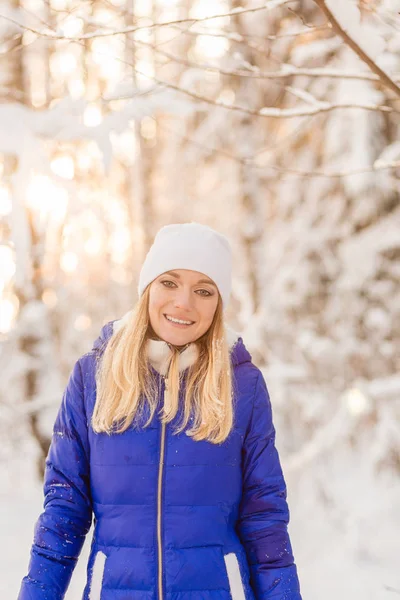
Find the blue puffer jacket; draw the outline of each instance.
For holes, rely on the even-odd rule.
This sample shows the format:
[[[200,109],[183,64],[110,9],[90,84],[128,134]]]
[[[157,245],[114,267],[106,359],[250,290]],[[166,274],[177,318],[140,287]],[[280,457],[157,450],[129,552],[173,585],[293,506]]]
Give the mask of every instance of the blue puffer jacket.
[[[81,600],[301,600],[298,578],[287,529],[289,518],[285,484],[277,451],[274,444],[275,435],[268,392],[261,371],[253,364],[240,336],[230,343],[236,384],[234,428],[226,441],[219,446],[205,441],[196,442],[184,433],[172,435],[174,422],[162,427],[156,415],[148,427],[111,435],[94,433],[89,423],[95,401],[95,365],[118,321],[111,321],[104,326],[91,351],[77,361],[70,376],[56,420],[51,444],[46,462],[44,511],[37,520],[28,575],[23,579],[18,600],[63,600],[94,513],[94,531],[87,569],[87,581]],[[162,406],[165,380],[153,366],[161,390],[159,401]]]

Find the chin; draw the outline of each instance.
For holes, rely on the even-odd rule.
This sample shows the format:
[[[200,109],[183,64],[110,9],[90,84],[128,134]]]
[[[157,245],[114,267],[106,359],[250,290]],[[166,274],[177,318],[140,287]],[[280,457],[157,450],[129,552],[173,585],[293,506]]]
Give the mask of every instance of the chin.
[[[195,332],[176,332],[166,331],[163,327],[160,333],[160,337],[165,341],[173,345],[181,346],[190,343],[199,337],[195,335]]]
[[[165,341],[173,345],[179,346],[187,344],[193,341],[193,336],[186,336],[180,335],[182,336],[176,335],[167,334],[162,336]]]

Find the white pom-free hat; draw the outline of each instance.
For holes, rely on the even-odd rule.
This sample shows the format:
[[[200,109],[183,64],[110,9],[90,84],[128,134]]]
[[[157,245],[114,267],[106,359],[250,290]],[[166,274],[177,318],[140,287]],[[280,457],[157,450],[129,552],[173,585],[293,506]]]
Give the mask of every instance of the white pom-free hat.
[[[147,285],[164,272],[175,269],[186,269],[200,272],[211,278],[217,286],[221,296],[224,308],[229,304],[231,289],[232,265],[232,253],[230,243],[224,235],[205,225],[194,222],[179,224],[172,224],[162,227],[155,236],[154,241],[147,254],[141,269],[139,277],[138,290],[139,298],[142,295]]]

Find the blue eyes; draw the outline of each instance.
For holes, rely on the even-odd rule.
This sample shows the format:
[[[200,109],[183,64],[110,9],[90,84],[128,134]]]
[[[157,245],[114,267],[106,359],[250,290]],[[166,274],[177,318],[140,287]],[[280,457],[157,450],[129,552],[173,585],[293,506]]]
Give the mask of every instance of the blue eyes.
[[[173,281],[168,280],[164,280],[160,282],[166,287],[171,289],[172,287],[176,285]],[[205,292],[205,294],[198,294],[205,297],[206,297],[214,295],[208,291],[208,290],[203,289],[199,289],[201,290],[196,290],[196,292]],[[168,285],[164,285],[167,284],[172,284],[172,286]]]

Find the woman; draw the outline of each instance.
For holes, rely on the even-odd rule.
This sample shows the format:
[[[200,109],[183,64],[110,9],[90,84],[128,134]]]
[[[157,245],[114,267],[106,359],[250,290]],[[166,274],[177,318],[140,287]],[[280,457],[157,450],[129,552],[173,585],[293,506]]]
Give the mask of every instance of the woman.
[[[94,532],[82,600],[302,600],[287,528],[289,517],[284,479],[274,442],[275,436],[267,387],[259,369],[253,364],[241,338],[224,324],[223,311],[229,300],[231,284],[231,249],[225,236],[197,222],[164,226],[158,233],[142,267],[138,285],[139,303],[120,320],[107,322],[90,352],[78,359],[71,374],[54,427],[53,437],[46,463],[44,511],[37,522],[28,575],[23,580],[18,600],[59,600],[63,599],[94,513]]]

